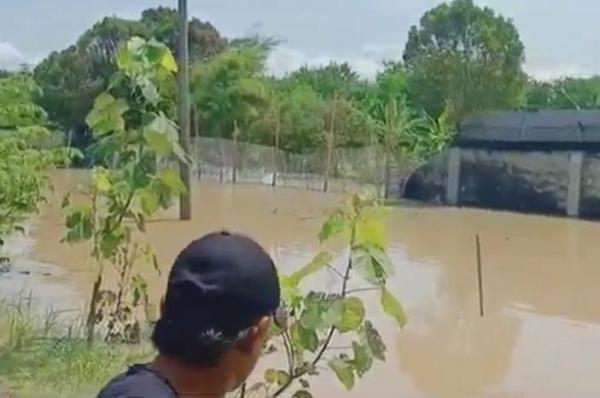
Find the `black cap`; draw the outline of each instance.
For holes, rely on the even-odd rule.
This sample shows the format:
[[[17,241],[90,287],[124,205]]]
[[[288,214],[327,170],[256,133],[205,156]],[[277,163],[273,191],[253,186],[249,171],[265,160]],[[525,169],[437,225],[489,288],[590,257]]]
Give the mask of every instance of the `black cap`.
[[[189,244],[178,256],[172,268],[169,278],[162,320],[176,329],[190,327],[197,331],[213,329],[226,335],[234,335],[250,327],[261,317],[273,314],[280,304],[280,289],[278,277],[273,261],[261,246],[253,240],[243,235],[221,232],[207,235]]]

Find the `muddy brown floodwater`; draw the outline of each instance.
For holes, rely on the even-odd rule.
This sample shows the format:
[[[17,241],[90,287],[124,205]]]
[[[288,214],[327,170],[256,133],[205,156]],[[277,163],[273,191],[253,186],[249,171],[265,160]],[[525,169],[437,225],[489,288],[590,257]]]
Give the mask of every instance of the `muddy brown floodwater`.
[[[375,321],[382,330],[388,346],[388,362],[378,365],[351,393],[344,393],[332,377],[323,377],[317,382],[315,395],[321,397],[364,397],[374,394],[379,398],[472,397],[600,397],[600,354],[600,224],[571,220],[473,210],[441,208],[396,207],[391,212],[389,223],[389,247],[396,269],[389,286],[405,303],[409,316],[409,324],[401,331],[378,313]],[[342,196],[300,190],[274,189],[264,186],[203,184],[193,187],[194,220],[190,222],[176,222],[176,211],[167,212],[149,225],[148,236],[166,270],[176,253],[192,239],[206,232],[223,228],[244,232],[254,237],[269,249],[283,270],[291,270],[307,261],[319,248],[316,235],[325,214],[343,200]],[[48,206],[34,225],[32,260],[58,267],[62,272],[47,278],[50,287],[62,286],[73,306],[84,304],[92,280],[85,249],[68,247],[58,242],[63,234],[62,217],[57,207]],[[475,251],[475,234],[481,235],[486,317],[479,318]],[[80,172],[65,171],[55,174],[57,195],[84,175]],[[165,278],[154,276],[150,285],[157,298]],[[318,281],[332,286],[336,281],[336,275],[330,275]],[[364,299],[373,302],[377,299],[366,293]]]

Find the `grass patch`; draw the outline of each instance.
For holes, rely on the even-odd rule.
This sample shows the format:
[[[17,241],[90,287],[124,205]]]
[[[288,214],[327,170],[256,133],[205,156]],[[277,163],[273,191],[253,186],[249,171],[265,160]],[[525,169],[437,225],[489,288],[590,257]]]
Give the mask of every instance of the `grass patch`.
[[[0,397],[10,392],[10,397],[20,398],[39,397],[41,393],[45,397],[75,397],[95,396],[101,386],[113,377],[124,370],[129,364],[147,361],[152,356],[152,348],[149,344],[135,345],[121,345],[99,342],[89,347],[83,339],[75,321],[71,320],[66,325],[61,319],[61,314],[49,311],[41,315],[34,315],[30,299],[20,299],[16,302],[0,301]]]

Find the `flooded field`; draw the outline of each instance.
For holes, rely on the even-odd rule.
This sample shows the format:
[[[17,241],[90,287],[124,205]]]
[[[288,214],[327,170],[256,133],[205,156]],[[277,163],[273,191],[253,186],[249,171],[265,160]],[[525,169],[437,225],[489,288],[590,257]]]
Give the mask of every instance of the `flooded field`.
[[[343,393],[332,377],[324,377],[317,384],[316,397],[363,397],[376,393],[380,398],[471,397],[600,397],[600,379],[597,365],[600,358],[600,249],[600,224],[570,220],[461,209],[408,207],[393,208],[389,222],[389,246],[396,270],[389,287],[406,303],[410,323],[401,332],[383,316],[376,320],[388,345],[388,362],[375,368],[350,394]],[[196,185],[193,192],[194,218],[192,222],[176,222],[177,211],[167,212],[149,225],[149,239],[156,249],[162,266],[166,271],[177,252],[192,239],[212,230],[225,228],[250,234],[269,249],[283,270],[291,270],[305,262],[318,250],[317,233],[325,214],[343,200],[343,196],[300,190],[244,185]],[[56,198],[34,223],[31,239],[21,246],[23,254],[17,259],[18,272],[0,277],[0,289],[4,293],[30,288],[34,295],[61,306],[80,307],[84,305],[92,278],[86,248],[74,248],[58,243],[63,235],[62,216]],[[475,234],[481,235],[486,317],[479,318],[475,251]],[[83,175],[79,172],[65,171],[55,175],[58,195]],[[164,280],[149,269],[153,298],[157,299],[164,286]],[[337,278],[333,275],[323,283],[334,284]]]

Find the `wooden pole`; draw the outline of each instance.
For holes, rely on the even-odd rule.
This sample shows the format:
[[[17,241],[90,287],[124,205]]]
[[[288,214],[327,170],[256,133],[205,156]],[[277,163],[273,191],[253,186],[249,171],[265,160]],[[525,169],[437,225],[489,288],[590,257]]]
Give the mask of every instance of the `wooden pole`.
[[[180,133],[180,144],[186,154],[190,154],[190,106],[189,83],[189,34],[187,0],[178,0],[179,20],[178,64],[179,64],[178,76],[179,92],[179,102],[178,102]],[[188,162],[180,161],[180,177],[186,188],[186,192],[181,194],[180,199],[180,220],[190,220],[192,216],[191,201],[191,179],[190,166]]]
[[[484,318],[484,303],[483,280],[482,271],[481,248],[480,239],[479,235],[476,235],[476,241],[477,263],[478,285],[479,298],[479,302],[480,316]]]

